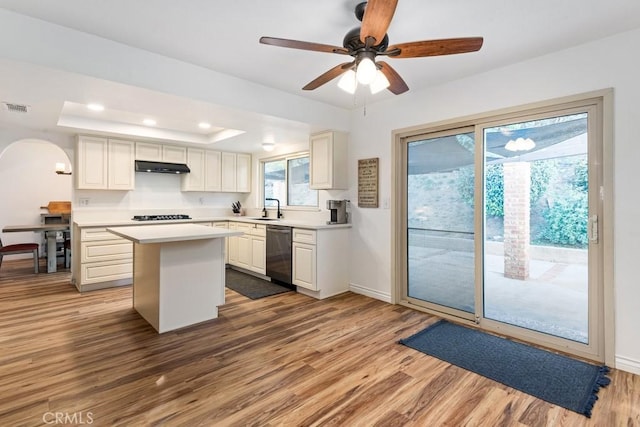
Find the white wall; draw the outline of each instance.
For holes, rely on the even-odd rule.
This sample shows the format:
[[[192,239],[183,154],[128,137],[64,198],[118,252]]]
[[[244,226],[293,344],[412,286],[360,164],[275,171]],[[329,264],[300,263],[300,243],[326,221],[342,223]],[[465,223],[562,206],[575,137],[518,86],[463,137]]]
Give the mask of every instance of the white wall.
[[[46,206],[49,201],[67,201],[72,199],[72,185],[71,176],[55,174],[55,163],[62,163],[71,164],[67,154],[58,146],[47,141],[34,139],[24,139],[0,147],[0,183],[0,198],[2,205],[0,212],[0,228],[9,225],[35,225],[41,222],[40,213],[48,213],[47,209],[40,209],[40,206]],[[41,237],[39,233],[27,232],[21,233],[2,233],[3,244],[23,243],[32,242],[41,243]]]
[[[420,92],[409,92],[390,101],[368,106],[366,117],[359,111],[353,112],[350,145],[350,165],[356,164],[357,159],[380,156],[380,200],[390,197],[391,165],[391,134],[393,130],[540,101],[612,87],[614,91],[614,129],[615,135],[614,176],[614,227],[615,344],[616,359],[618,368],[640,373],[640,341],[638,337],[640,289],[638,283],[637,256],[639,252],[640,230],[637,226],[637,220],[640,216],[640,200],[637,195],[637,170],[640,163],[640,147],[638,143],[637,110],[640,103],[640,84],[637,77],[638,57],[632,53],[640,43],[640,30],[636,30],[546,56],[510,66]],[[374,295],[390,298],[392,287],[390,272],[391,215],[388,209],[359,209],[354,206],[354,227],[352,234],[350,278],[353,286]],[[350,176],[352,201],[356,192],[356,167],[352,167]]]

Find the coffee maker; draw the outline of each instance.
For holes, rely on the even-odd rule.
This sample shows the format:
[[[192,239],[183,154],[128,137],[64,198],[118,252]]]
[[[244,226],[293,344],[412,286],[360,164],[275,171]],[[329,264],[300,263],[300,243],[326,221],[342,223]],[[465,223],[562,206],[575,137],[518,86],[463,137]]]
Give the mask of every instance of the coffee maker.
[[[350,202],[347,200],[327,200],[326,204],[327,208],[330,212],[330,221],[327,221],[327,224],[343,224],[348,222],[347,204]]]

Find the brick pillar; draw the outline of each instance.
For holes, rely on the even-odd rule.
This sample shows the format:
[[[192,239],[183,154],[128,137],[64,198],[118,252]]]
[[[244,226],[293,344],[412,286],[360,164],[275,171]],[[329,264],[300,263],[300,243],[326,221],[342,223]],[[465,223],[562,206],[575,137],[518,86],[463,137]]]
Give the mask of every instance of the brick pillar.
[[[504,271],[505,277],[516,279],[525,280],[529,277],[530,217],[530,183],[531,179],[530,164],[525,162],[504,163]]]

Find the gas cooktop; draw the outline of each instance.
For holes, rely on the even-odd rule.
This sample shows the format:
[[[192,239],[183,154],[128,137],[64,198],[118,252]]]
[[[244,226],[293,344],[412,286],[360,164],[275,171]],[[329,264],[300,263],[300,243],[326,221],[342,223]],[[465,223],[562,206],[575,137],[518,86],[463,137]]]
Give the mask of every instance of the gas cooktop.
[[[166,215],[137,215],[132,218],[132,220],[139,221],[151,221],[172,220],[191,219],[190,215],[178,214],[170,214]]]

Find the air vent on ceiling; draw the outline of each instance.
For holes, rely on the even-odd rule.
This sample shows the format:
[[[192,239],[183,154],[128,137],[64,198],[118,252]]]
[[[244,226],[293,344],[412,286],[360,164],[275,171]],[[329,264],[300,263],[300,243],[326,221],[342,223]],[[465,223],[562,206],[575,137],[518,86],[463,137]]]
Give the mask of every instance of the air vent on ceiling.
[[[11,103],[7,102],[3,102],[3,103],[5,107],[8,112],[19,113],[28,113],[30,109],[31,108],[27,105]]]

